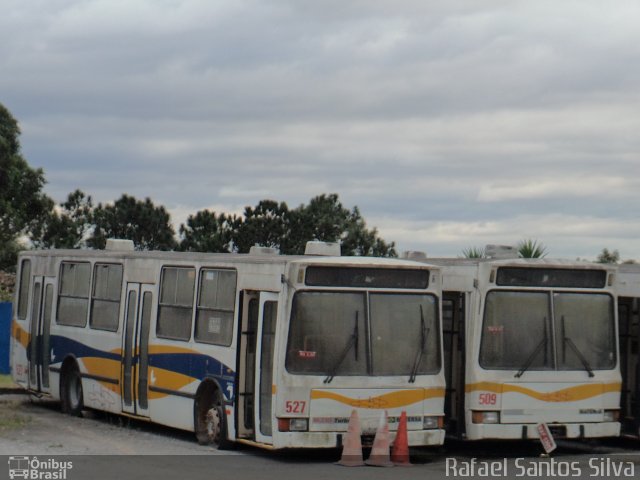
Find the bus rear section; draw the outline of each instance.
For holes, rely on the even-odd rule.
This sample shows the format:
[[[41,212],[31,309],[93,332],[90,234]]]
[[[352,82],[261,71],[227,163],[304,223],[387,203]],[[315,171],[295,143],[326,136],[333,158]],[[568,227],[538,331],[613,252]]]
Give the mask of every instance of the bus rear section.
[[[277,348],[274,389],[275,396],[273,444],[276,448],[301,447],[305,446],[327,448],[340,446],[344,439],[352,412],[357,411],[364,445],[372,443],[377,427],[386,413],[392,438],[397,430],[402,412],[407,414],[408,441],[411,446],[441,445],[444,441],[443,414],[445,385],[442,366],[440,315],[440,274],[436,268],[402,261],[380,261],[375,266],[344,259],[344,264],[296,264],[291,267],[290,277],[296,281],[291,285]]]
[[[616,302],[613,289],[614,269],[606,266],[547,260],[478,260],[453,262],[443,268],[444,284],[444,320],[447,375],[451,382],[447,407],[451,419],[448,425],[450,434],[471,440],[492,439],[539,439],[537,424],[546,423],[556,438],[590,438],[619,436],[620,432],[619,416],[621,380],[617,350]]]
[[[617,284],[619,323],[619,334],[620,362],[622,378],[621,407],[622,433],[640,438],[640,352],[640,265],[634,264],[624,264],[619,266],[617,274]]]

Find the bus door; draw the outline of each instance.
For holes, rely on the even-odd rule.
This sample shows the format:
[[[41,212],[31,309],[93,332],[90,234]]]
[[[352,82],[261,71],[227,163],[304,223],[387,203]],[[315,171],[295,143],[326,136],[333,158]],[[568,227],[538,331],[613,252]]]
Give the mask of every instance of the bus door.
[[[622,378],[621,399],[621,417],[623,433],[640,434],[640,356],[639,347],[640,339],[639,302],[638,298],[622,297],[618,301],[619,324],[619,337],[620,365]]]
[[[272,428],[273,369],[274,341],[278,295],[270,292],[245,291],[242,296],[243,302],[240,341],[238,381],[238,408],[237,427],[238,437],[271,444]]]
[[[443,292],[443,299],[442,303],[444,360],[446,384],[445,407],[445,417],[447,434],[460,437],[464,434],[465,428],[464,402],[465,380],[465,294],[460,292]]]
[[[123,337],[121,382],[122,388],[122,412],[140,416],[148,416],[148,352],[152,304],[153,306],[153,284],[128,283],[127,288]]]
[[[51,324],[53,295],[55,278],[39,276],[34,276],[32,288],[30,327],[30,337],[28,350],[29,370],[29,389],[45,393],[50,392],[49,369],[51,358],[50,330]]]

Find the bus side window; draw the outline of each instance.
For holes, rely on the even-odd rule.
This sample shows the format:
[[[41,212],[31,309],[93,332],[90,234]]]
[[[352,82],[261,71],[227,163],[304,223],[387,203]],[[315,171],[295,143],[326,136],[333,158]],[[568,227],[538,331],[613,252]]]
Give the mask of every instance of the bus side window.
[[[197,342],[228,346],[232,344],[235,300],[236,296],[236,282],[237,274],[235,270],[224,270],[202,269],[200,273],[200,279],[196,319],[195,338]]]
[[[90,264],[87,262],[62,262],[60,269],[60,275],[57,318],[57,324],[81,327],[86,327],[89,302],[90,279],[91,280]]]
[[[160,338],[188,341],[191,337],[191,329],[194,305],[195,268],[173,267],[164,267],[162,273],[158,320],[156,328],[156,334]]]
[[[31,265],[31,261],[27,259],[22,261],[20,272],[20,280],[18,294],[18,308],[17,315],[19,319],[24,320],[26,319],[28,307],[28,300],[30,289]]]
[[[118,331],[121,292],[122,288],[123,269],[122,265],[116,264],[96,264],[94,268],[94,276],[90,320],[90,328],[112,331]]]

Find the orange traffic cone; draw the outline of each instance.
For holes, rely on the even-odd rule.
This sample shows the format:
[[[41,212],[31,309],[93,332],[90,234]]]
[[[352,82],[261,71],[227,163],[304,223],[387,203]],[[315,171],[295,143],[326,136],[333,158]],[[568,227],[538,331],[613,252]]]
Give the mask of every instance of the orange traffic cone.
[[[374,440],[373,446],[369,457],[365,463],[371,466],[391,467],[393,464],[390,459],[390,438],[387,413],[385,410],[381,416],[380,421]]]
[[[341,460],[336,464],[344,466],[361,466],[365,465],[363,460],[360,425],[358,415],[355,409],[351,412],[346,438],[343,444],[343,450]]]
[[[391,460],[396,466],[411,466],[409,455],[407,422],[407,415],[404,409],[401,413],[400,421],[395,440],[392,447]]]

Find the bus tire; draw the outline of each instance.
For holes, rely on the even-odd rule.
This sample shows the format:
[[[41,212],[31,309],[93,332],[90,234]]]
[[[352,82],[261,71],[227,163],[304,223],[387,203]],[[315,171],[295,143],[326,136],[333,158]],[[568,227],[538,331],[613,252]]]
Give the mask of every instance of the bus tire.
[[[65,368],[61,377],[60,395],[61,399],[61,408],[63,413],[73,416],[81,416],[84,405],[83,404],[83,397],[82,382],[79,370],[76,364],[74,363]]]
[[[229,441],[226,417],[225,411],[221,396],[217,390],[213,395],[202,395],[197,400],[195,406],[195,432],[198,443],[202,445],[211,445],[220,450],[229,449],[233,448],[233,442]]]

